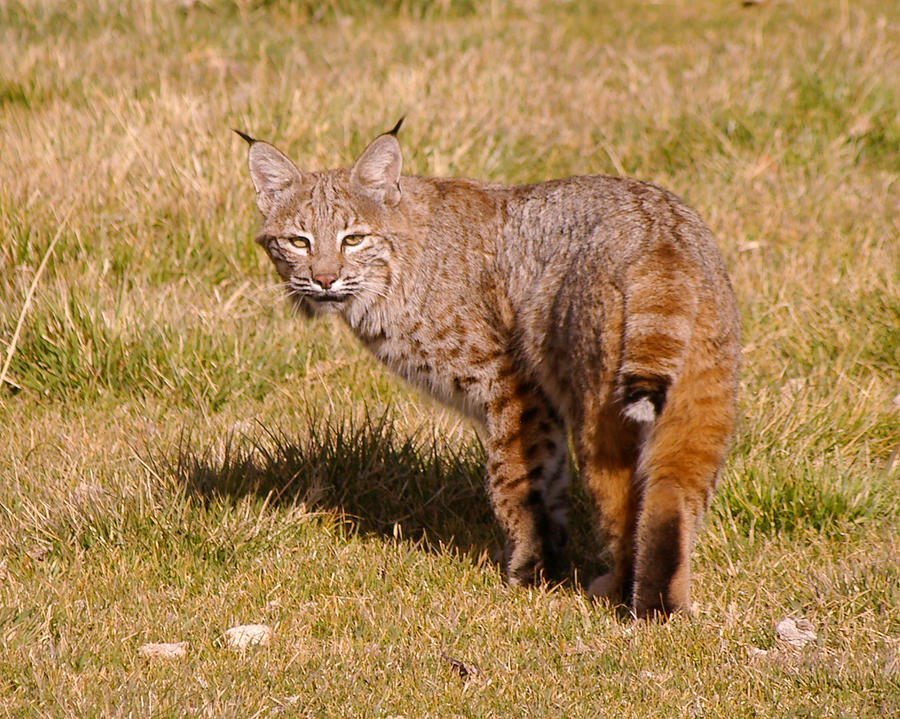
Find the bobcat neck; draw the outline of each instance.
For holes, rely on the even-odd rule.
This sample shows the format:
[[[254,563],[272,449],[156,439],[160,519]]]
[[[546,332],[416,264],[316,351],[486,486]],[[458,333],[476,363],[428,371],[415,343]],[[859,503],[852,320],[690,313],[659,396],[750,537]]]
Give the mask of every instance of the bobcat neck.
[[[390,238],[397,248],[390,270],[390,282],[386,292],[367,305],[351,304],[342,316],[350,328],[380,361],[411,383],[477,420],[484,422],[484,388],[509,342],[503,320],[511,321],[510,303],[496,261],[505,198],[503,191],[484,191],[476,183],[464,180],[405,177],[400,181],[404,199],[393,212],[373,217],[374,223],[391,225]],[[479,221],[473,221],[472,207],[478,207]]]

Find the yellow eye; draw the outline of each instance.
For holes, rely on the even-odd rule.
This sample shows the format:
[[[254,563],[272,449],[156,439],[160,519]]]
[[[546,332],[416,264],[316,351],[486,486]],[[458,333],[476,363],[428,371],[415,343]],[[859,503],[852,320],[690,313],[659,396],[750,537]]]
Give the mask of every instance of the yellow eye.
[[[305,249],[309,249],[310,245],[309,239],[305,237],[299,236],[288,238],[289,243],[293,246],[298,248]]]
[[[362,234],[351,234],[344,237],[342,242],[344,246],[357,246],[365,239],[366,235]]]

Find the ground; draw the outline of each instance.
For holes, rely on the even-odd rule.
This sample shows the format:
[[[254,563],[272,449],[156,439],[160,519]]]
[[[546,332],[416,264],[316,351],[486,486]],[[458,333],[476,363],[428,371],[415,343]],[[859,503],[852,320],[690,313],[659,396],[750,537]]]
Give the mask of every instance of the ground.
[[[0,492],[0,717],[202,716],[358,716],[884,717],[900,714],[900,114],[900,8],[891,0],[821,3],[499,1],[292,2],[26,0],[0,3]],[[715,232],[739,299],[745,331],[740,428],[695,552],[694,616],[663,623],[634,622],[620,609],[586,599],[576,580],[558,587],[511,591],[496,563],[499,540],[481,485],[483,451],[469,424],[406,388],[364,354],[337,324],[291,317],[266,259],[252,240],[257,222],[243,144],[231,127],[274,142],[307,169],[348,164],[376,134],[407,115],[400,137],[407,172],[524,183],[579,173],[629,174],[671,188],[702,214]],[[599,569],[583,498],[575,491],[575,560],[583,576]],[[268,645],[231,649],[224,631],[251,622],[272,627]],[[809,621],[817,637],[800,648],[776,638],[775,625],[784,618]],[[138,650],[149,642],[187,642],[184,656],[152,660]]]

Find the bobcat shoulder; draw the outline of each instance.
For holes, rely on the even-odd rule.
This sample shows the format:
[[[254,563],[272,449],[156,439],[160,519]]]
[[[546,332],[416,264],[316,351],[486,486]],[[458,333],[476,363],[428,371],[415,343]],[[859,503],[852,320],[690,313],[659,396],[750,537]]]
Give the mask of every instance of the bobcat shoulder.
[[[249,168],[263,222],[257,239],[270,256],[293,301],[307,313],[339,315],[373,354],[399,375],[467,414],[486,431],[488,497],[507,538],[507,575],[512,584],[528,584],[561,570],[567,536],[568,436],[574,447],[579,473],[594,503],[597,528],[607,549],[611,570],[590,585],[591,593],[630,601],[639,617],[690,608],[690,555],[698,526],[717,481],[733,429],[739,356],[739,323],[733,291],[710,232],[700,218],[674,195],[653,185],[626,178],[583,176],[522,186],[504,186],[468,180],[405,175],[395,129],[376,138],[349,169],[302,171],[272,145],[249,138]]]

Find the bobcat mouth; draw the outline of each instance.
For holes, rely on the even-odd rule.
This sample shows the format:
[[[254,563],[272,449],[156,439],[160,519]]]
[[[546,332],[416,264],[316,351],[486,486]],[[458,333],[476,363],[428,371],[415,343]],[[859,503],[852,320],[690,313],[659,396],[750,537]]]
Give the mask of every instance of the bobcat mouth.
[[[313,301],[321,303],[341,303],[349,299],[350,295],[343,293],[324,292],[307,296]]]

